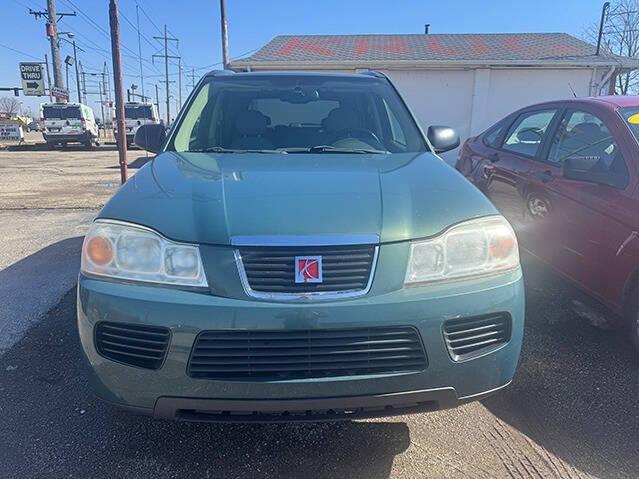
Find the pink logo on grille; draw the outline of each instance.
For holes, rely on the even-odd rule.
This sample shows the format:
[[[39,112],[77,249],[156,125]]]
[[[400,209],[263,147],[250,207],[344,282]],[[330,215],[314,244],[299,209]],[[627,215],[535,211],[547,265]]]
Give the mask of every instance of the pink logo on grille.
[[[295,256],[295,283],[322,283],[323,279],[322,270],[322,256]]]

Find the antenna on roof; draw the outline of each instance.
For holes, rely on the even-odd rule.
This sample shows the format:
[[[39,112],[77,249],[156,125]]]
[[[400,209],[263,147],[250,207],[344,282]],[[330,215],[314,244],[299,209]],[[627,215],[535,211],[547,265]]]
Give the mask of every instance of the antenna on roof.
[[[568,85],[572,93],[574,98],[578,97],[577,96],[571,84],[569,82]]]
[[[424,34],[429,34],[430,24],[429,25],[428,23],[424,25]]]

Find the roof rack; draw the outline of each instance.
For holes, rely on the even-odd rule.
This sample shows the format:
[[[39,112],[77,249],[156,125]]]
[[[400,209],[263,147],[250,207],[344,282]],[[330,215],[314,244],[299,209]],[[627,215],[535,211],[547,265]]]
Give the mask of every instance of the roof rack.
[[[388,79],[388,77],[383,73],[379,71],[375,70],[366,69],[366,70],[359,71],[358,73],[365,75],[372,76],[378,78]]]
[[[213,70],[211,71],[210,71],[205,75],[206,77],[217,76],[231,75],[235,74],[235,72],[231,70]]]

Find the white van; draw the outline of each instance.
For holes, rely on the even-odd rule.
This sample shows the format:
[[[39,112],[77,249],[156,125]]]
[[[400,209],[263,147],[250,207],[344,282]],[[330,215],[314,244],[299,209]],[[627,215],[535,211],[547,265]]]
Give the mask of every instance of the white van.
[[[41,126],[44,139],[49,147],[51,148],[58,144],[65,145],[70,142],[83,143],[86,147],[99,146],[98,130],[93,111],[90,107],[80,103],[48,103],[41,105]]]
[[[125,114],[125,124],[127,145],[132,144],[137,130],[140,126],[147,124],[161,124],[155,104],[151,103],[131,102],[127,102],[124,104]],[[116,130],[115,134],[117,139],[118,132]],[[114,125],[117,126],[115,119],[114,120]]]

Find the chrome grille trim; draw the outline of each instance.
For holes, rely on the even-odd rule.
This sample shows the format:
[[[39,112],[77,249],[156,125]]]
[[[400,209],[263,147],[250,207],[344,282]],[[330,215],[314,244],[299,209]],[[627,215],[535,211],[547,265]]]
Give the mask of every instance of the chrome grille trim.
[[[267,301],[286,302],[305,302],[334,300],[354,298],[366,295],[371,289],[377,263],[379,251],[378,244],[368,242],[374,239],[378,241],[380,237],[373,235],[356,235],[354,236],[313,236],[305,237],[301,236],[239,237],[232,238],[232,244],[239,247],[238,242],[254,247],[293,246],[308,247],[343,246],[366,245],[371,246],[375,245],[373,249],[373,258],[371,263],[369,276],[366,286],[362,289],[335,291],[309,292],[297,293],[256,291],[251,286],[242,259],[240,248],[234,249],[234,255],[243,289],[247,295],[253,298]],[[354,240],[368,240],[364,243],[355,243]],[[258,239],[262,240],[262,244],[256,244]],[[313,244],[318,242],[322,244]]]
[[[240,235],[231,237],[231,246],[252,246],[256,247],[263,246],[340,246],[369,245],[378,244],[380,239],[378,235],[372,234],[356,234],[352,235],[311,235],[307,236],[301,235]]]

